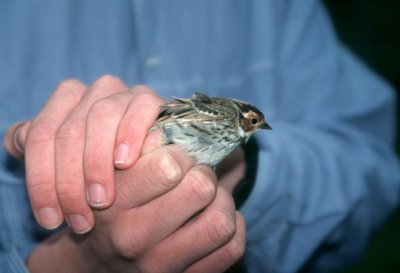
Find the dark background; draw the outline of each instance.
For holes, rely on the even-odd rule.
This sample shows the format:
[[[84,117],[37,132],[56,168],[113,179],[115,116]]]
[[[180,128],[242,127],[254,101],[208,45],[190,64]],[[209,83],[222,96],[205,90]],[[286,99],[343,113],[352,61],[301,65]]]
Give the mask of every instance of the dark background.
[[[399,97],[400,83],[400,0],[324,0],[325,3],[330,13],[338,34],[339,38],[379,74],[388,80],[396,90]],[[390,218],[382,230],[377,231],[372,237],[362,259],[351,267],[336,272],[339,273],[389,273],[400,272],[400,208],[396,213]],[[396,147],[398,154],[400,150],[399,136]],[[398,109],[398,118],[400,121],[400,115]]]

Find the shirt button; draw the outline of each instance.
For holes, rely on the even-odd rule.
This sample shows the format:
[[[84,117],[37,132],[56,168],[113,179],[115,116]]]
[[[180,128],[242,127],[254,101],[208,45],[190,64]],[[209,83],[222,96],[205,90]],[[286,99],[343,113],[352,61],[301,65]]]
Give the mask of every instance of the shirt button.
[[[159,66],[160,66],[161,62],[161,59],[157,56],[151,56],[145,61],[145,65],[150,68],[155,68]]]

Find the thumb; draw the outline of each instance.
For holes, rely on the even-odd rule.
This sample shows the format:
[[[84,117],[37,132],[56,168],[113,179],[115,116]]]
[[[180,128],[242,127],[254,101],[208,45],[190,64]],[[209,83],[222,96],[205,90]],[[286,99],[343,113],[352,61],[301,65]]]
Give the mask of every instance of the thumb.
[[[7,131],[4,139],[3,144],[7,152],[12,156],[18,159],[22,159],[24,157],[25,143],[27,134],[31,125],[31,121],[23,121],[25,122],[21,122],[11,125]]]

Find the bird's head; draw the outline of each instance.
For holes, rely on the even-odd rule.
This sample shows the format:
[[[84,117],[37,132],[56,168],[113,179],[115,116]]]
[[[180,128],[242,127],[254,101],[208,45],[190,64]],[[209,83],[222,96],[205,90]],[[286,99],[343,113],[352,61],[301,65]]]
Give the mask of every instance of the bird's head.
[[[237,106],[240,113],[239,118],[239,123],[241,127],[246,135],[246,139],[248,139],[253,133],[259,129],[272,129],[267,123],[264,116],[262,112],[255,107],[249,104],[239,101],[234,101],[235,105]]]

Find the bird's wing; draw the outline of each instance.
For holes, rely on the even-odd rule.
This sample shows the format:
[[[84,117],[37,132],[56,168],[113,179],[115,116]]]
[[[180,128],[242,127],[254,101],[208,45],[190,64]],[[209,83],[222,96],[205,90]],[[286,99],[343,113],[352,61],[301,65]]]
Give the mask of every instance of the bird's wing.
[[[206,95],[201,93],[195,93],[192,99],[180,98],[175,98],[175,101],[168,102],[162,105],[160,113],[158,117],[157,122],[167,122],[179,119],[180,122],[190,121],[196,120],[200,122],[211,122],[230,119],[235,117],[235,113],[233,109],[225,105],[221,105],[220,103],[216,103],[213,99]]]

